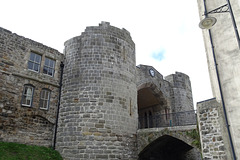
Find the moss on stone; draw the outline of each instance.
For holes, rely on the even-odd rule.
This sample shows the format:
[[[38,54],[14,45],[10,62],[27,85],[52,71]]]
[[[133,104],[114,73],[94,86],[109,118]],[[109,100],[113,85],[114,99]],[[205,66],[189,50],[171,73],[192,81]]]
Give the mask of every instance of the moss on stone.
[[[186,131],[186,135],[191,138],[194,139],[191,144],[195,146],[200,149],[201,149],[200,137],[199,133],[197,129],[192,129],[194,130]]]

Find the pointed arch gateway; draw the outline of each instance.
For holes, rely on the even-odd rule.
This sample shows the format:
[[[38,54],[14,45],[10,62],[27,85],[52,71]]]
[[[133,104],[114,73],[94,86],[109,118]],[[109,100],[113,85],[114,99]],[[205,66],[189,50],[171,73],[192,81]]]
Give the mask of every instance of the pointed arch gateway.
[[[138,104],[139,126],[139,129],[146,128],[152,128],[158,126],[162,123],[164,124],[168,123],[167,114],[169,113],[170,107],[168,104],[167,100],[164,95],[162,91],[152,82],[148,82],[138,86],[138,96],[137,100]],[[163,116],[161,117],[156,118],[159,115]],[[166,115],[164,116],[161,115]]]
[[[176,106],[182,103],[176,103],[179,101],[185,101],[185,99],[179,99],[180,95],[180,91],[176,93],[175,92],[176,85],[172,82],[177,78],[172,75],[164,80],[162,75],[158,73],[154,76],[148,73],[152,67],[150,66],[142,66],[142,65],[138,67],[138,71],[139,78],[137,82],[137,100],[139,120],[139,128],[137,132],[137,140],[138,156],[138,160],[200,160],[201,156],[198,144],[199,140],[194,136],[197,136],[196,132],[197,128],[194,122],[195,117],[193,112],[175,112]],[[190,101],[188,105],[191,105]],[[185,102],[188,104],[188,101]]]

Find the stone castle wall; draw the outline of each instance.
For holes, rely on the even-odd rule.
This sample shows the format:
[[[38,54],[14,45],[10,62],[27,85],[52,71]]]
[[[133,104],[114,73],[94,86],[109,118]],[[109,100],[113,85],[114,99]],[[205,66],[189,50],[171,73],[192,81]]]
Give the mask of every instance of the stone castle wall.
[[[138,91],[139,91],[145,88],[151,88],[152,91],[154,95],[158,100],[161,106],[161,107],[156,106],[154,110],[154,111],[159,113],[160,115],[162,110],[163,111],[165,108],[169,108],[167,109],[171,110],[171,102],[170,98],[171,88],[170,83],[163,78],[163,75],[162,75],[155,69],[151,66],[145,65],[138,65],[137,68],[137,87]],[[150,70],[154,70],[155,73],[154,74],[156,75],[152,76],[150,74]],[[141,116],[143,115],[138,115]]]
[[[129,33],[124,29],[119,29],[106,22],[102,22],[99,26],[91,27],[87,27],[81,36],[75,37],[65,42],[65,54],[66,58],[63,79],[63,84],[61,100],[61,106],[59,120],[59,126],[57,140],[57,148],[65,158],[74,159],[136,159],[136,134],[138,121],[137,118],[137,104],[135,50],[135,45],[131,38]]]
[[[2,28],[0,28],[0,102],[0,140],[3,141],[15,142],[39,145],[48,146],[52,146],[53,131],[53,127],[55,123],[56,115],[56,110],[58,101],[59,65],[60,61],[63,59],[63,55],[57,51],[42,44],[20,36]],[[32,51],[37,53],[42,56],[42,61],[40,71],[39,73],[32,71],[28,69],[28,62],[30,54]],[[33,98],[33,102],[31,107],[26,107],[21,105],[23,90],[25,85],[30,85],[34,87]],[[56,60],[56,67],[54,77],[43,74],[43,65],[45,57],[48,57]],[[42,89],[47,89],[51,91],[50,105],[48,110],[39,109],[40,94]]]
[[[179,125],[183,125],[192,124],[196,123],[196,118],[193,106],[193,101],[192,97],[191,84],[189,77],[185,74],[178,72],[165,77],[165,78],[156,70],[152,66],[142,65],[137,65],[137,77],[138,99],[138,111],[140,119],[140,126],[144,128],[149,122],[149,126],[153,125],[162,125],[166,126]],[[154,75],[150,75],[150,71],[154,72]]]
[[[138,90],[140,90],[144,88],[149,87],[153,88],[154,92],[159,93],[158,97],[160,98],[163,103],[164,107],[161,108],[163,108],[167,107],[168,108],[173,112],[179,112],[190,111],[194,110],[193,106],[193,102],[191,84],[189,77],[186,74],[178,72],[175,73],[164,77],[156,70],[151,66],[143,65],[139,65],[137,68],[137,84]],[[152,69],[155,71],[155,76],[153,77],[150,75],[149,70]]]
[[[221,104],[216,101],[216,99],[211,99],[209,100],[197,103],[197,110],[199,130],[202,150],[202,153],[203,159],[214,159],[218,160],[221,159],[225,160],[232,159],[232,158],[230,154],[230,149],[227,137],[227,131],[225,125],[226,127],[223,117],[223,113]]]
[[[99,26],[89,27],[79,36],[66,41],[64,54],[60,53],[56,50],[34,41],[20,36],[0,27],[0,137],[0,141],[16,142],[30,144],[46,146],[52,146],[57,112],[59,92],[60,70],[60,63],[64,60],[63,84],[56,147],[65,159],[137,159],[137,136],[139,109],[138,102],[138,91],[145,88],[149,89],[153,97],[155,97],[157,104],[154,109],[159,114],[167,108],[169,113],[178,111],[172,109],[182,107],[182,112],[193,108],[190,81],[188,76],[178,72],[165,78],[152,67],[144,65],[136,68],[135,55],[135,45],[131,38],[130,34],[127,30],[114,27],[107,22],[102,22]],[[34,53],[41,56],[41,60],[39,72],[29,69],[28,65],[31,53]],[[23,106],[22,102],[25,86],[30,86],[34,88],[31,106]],[[41,94],[46,88],[50,93],[49,107],[47,110],[39,108]],[[44,73],[44,67],[47,57],[55,61],[54,73],[53,77]],[[155,70],[155,76],[150,75],[149,69]],[[169,123],[169,116],[167,120]]]

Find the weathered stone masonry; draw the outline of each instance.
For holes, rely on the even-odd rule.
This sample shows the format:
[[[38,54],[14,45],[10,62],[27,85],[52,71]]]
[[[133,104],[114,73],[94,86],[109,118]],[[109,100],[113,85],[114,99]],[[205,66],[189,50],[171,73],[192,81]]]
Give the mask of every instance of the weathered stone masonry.
[[[193,110],[191,86],[189,77],[183,73],[177,72],[164,78],[158,71],[151,66],[141,65],[136,68],[135,55],[135,45],[131,38],[130,34],[127,30],[114,27],[107,22],[102,22],[99,26],[89,27],[79,36],[73,38],[65,42],[65,46],[64,55],[56,50],[34,41],[20,36],[0,27],[0,140],[5,141],[47,146],[52,146],[58,102],[60,74],[60,62],[64,62],[63,82],[57,134],[56,148],[65,159],[77,160],[82,159],[120,159],[131,160],[138,158],[137,141],[137,132],[140,123],[138,118],[147,111],[152,111],[152,116],[156,115]],[[32,106],[28,107],[21,105],[25,85],[30,85],[34,88]],[[36,72],[28,69],[28,62],[32,51],[41,56],[40,72]],[[51,92],[49,110],[40,109],[40,94],[43,89],[47,89]],[[46,57],[55,61],[55,71],[53,77],[43,73]],[[164,116],[162,120],[169,122],[169,117]],[[186,117],[180,117],[178,120],[186,120]],[[154,76],[150,75],[150,70],[154,71]],[[194,115],[190,120],[195,120]]]
[[[51,77],[42,73],[42,69],[43,65],[41,65],[40,73],[38,73],[28,70],[27,64],[31,51],[35,52],[42,56],[42,61],[43,63],[46,56],[55,60],[58,67],[60,62],[63,58],[63,55],[57,51],[42,44],[20,36],[2,28],[0,28],[0,77],[0,140],[14,142],[26,143],[31,144],[48,146],[52,146],[53,130],[54,122],[55,124],[58,94],[59,68],[56,67],[54,77]],[[21,106],[21,102],[24,85],[27,84],[34,86],[34,94],[32,107],[27,107]],[[51,93],[50,105],[48,110],[43,110],[39,108],[40,91],[45,88],[49,89]]]
[[[183,114],[187,111],[194,111],[193,104],[192,94],[191,87],[191,83],[189,78],[186,74],[178,72],[174,74],[169,75],[164,78],[162,75],[151,66],[143,65],[137,65],[137,78],[138,100],[138,114],[140,118],[140,125],[144,128],[145,126],[143,125],[144,121],[144,117],[147,113],[151,112],[152,116],[157,116],[161,114],[165,114],[178,112],[179,114],[178,118],[176,119],[172,117],[170,122],[163,117],[158,120],[162,121],[157,123],[171,124],[170,123],[174,124],[179,123],[177,124],[186,123],[187,120],[191,123],[196,121],[196,119],[193,112],[189,112],[190,115],[186,118],[186,114]],[[155,70],[155,76],[149,76],[149,70]],[[151,95],[153,96],[146,96]]]
[[[64,156],[70,159],[100,159],[136,159],[136,154],[134,151],[136,147],[137,113],[137,101],[135,61],[135,45],[132,40],[128,31],[110,26],[109,23],[103,23],[96,27],[87,27],[85,31],[81,36],[75,37],[65,42],[65,56],[66,56],[64,73],[59,122],[59,126],[57,138],[57,148]]]
[[[200,137],[201,141],[202,153],[204,159],[218,159],[216,160],[221,159],[227,160],[229,156],[230,158],[230,153],[229,144],[225,142],[229,141],[226,137],[227,132],[224,119],[223,118],[223,113],[221,104],[217,102],[215,98],[209,100],[197,103],[197,107],[199,128]]]

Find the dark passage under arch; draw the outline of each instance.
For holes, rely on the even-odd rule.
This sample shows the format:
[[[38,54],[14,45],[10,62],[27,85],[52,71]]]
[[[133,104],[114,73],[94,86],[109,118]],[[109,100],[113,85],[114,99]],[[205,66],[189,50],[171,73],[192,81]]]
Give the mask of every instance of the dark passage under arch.
[[[193,149],[193,147],[182,141],[178,139],[171,136],[165,135],[164,135],[154,141],[146,147],[145,148],[139,155],[139,160],[191,160],[196,158],[192,157],[189,155],[189,151]]]

